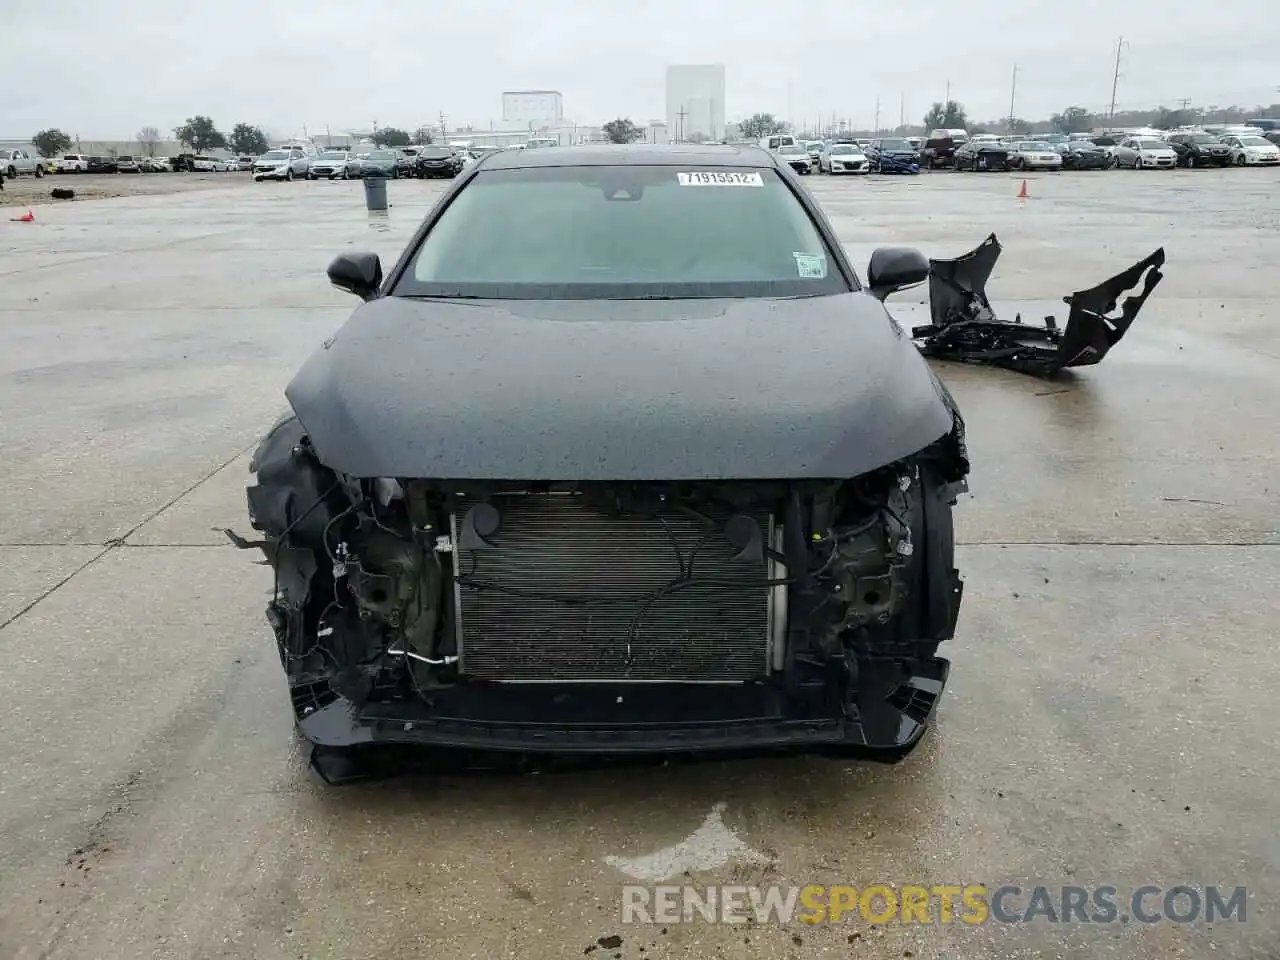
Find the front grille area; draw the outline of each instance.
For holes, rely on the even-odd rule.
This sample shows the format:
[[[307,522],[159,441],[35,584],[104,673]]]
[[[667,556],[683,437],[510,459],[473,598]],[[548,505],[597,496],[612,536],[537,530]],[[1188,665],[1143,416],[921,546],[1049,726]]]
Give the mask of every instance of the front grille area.
[[[734,549],[720,533],[728,512],[698,511],[718,523],[715,529],[675,509],[664,509],[660,514],[620,513],[587,504],[577,495],[520,495],[494,499],[503,519],[489,550],[455,550],[460,583],[455,592],[461,670],[466,676],[507,681],[673,681],[718,682],[747,680],[767,673],[770,627],[766,564],[733,562]],[[715,584],[690,584],[649,602],[642,601],[681,576],[676,544],[687,568],[692,565],[693,579],[714,578]],[[770,517],[764,510],[749,513],[758,523],[766,545],[771,537]],[[564,603],[569,596],[612,602]],[[454,517],[454,541],[457,545],[459,519]]]

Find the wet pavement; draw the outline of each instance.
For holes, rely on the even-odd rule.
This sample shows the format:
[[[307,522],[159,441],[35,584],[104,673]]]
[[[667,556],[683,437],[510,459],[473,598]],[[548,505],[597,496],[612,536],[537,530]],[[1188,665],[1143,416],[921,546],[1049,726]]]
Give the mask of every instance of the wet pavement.
[[[807,759],[591,770],[533,776],[450,774],[333,789],[306,775],[262,609],[270,577],[215,530],[244,521],[248,450],[283,405],[281,390],[294,369],[354,304],[322,275],[334,252],[367,247],[392,260],[443,184],[392,183],[388,216],[369,219],[357,183],[234,184],[196,192],[37,207],[34,225],[0,221],[0,631],[0,958],[628,957],[1258,957],[1278,942],[1280,739],[1263,711],[1280,677],[1274,643],[1280,586],[1280,349],[1273,264],[1280,261],[1279,171],[1061,173],[1028,178],[1029,201],[1014,199],[1021,179],[989,174],[808,181],[858,265],[878,242],[916,245],[932,256],[957,256],[995,230],[1006,248],[990,290],[1002,313],[1066,314],[1059,297],[1095,283],[1164,244],[1167,275],[1128,336],[1100,366],[1050,384],[999,371],[939,366],[968,417],[974,476],[956,515],[966,589],[950,686],[931,736],[897,768]],[[1117,887],[1121,909],[1140,885],[1249,887],[1245,922],[987,923],[789,925],[623,924],[621,885],[688,869],[696,884],[922,884]],[[921,291],[893,301],[902,316],[920,312]]]

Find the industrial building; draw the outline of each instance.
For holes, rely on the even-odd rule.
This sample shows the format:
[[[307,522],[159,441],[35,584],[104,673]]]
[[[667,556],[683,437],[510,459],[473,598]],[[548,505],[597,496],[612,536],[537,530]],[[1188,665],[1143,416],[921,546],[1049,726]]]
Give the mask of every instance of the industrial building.
[[[673,141],[717,140],[725,137],[725,67],[718,65],[669,65],[666,74],[666,116],[667,128]]]

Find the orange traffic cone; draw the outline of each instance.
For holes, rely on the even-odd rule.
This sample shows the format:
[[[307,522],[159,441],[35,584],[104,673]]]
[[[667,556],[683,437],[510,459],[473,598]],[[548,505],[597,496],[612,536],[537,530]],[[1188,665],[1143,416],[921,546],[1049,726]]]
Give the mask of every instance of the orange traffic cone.
[[[31,209],[29,209],[27,213],[19,217],[11,218],[10,219],[15,222],[33,222],[35,218]]]
[[[1023,179],[1018,193],[1016,198],[1021,200],[1029,198],[1027,183],[1026,179]]]

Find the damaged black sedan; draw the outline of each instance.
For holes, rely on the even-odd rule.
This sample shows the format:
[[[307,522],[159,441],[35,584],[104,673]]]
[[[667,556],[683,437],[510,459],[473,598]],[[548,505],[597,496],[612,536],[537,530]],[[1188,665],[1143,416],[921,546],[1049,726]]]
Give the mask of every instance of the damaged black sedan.
[[[929,264],[917,251],[883,247],[872,256],[863,286],[823,215],[782,160],[755,148],[598,147],[500,153],[459,176],[386,275],[374,254],[342,254],[329,267],[329,280],[366,301],[307,361],[285,391],[292,408],[257,449],[248,500],[251,525],[276,577],[267,614],[287,677],[299,732],[314,745],[314,765],[331,778],[369,745],[412,744],[511,754],[652,754],[810,750],[900,760],[923,734],[950,671],[937,648],[953,636],[963,587],[953,560],[952,508],[968,474],[963,422],[953,399],[881,302],[894,290],[926,280]]]

